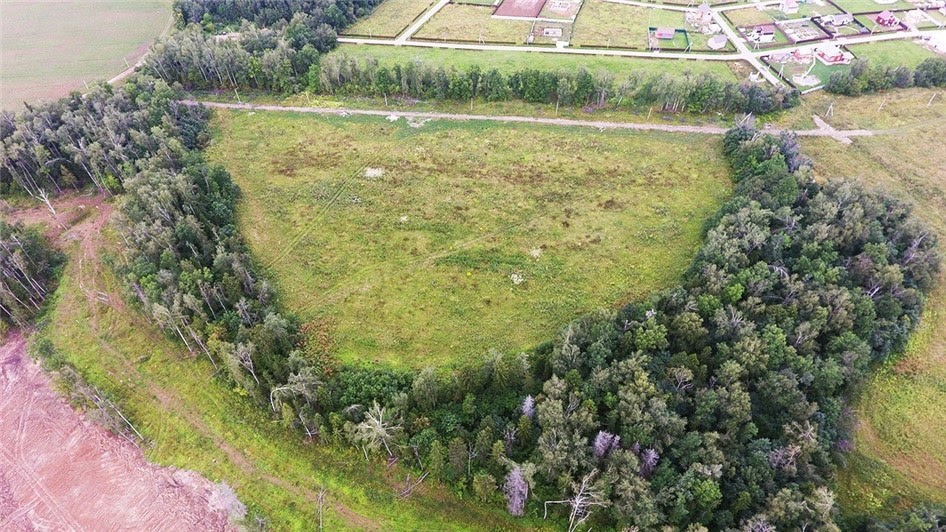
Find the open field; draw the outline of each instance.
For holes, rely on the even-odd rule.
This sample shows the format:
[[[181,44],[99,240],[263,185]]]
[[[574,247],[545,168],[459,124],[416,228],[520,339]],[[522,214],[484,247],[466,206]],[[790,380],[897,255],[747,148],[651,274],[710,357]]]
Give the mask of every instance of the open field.
[[[903,66],[914,68],[925,59],[938,56],[937,54],[926,48],[909,40],[893,40],[854,45],[849,47],[850,51],[858,57],[869,58],[871,64],[894,67]]]
[[[497,19],[492,18],[493,8],[486,6],[448,4],[421,27],[414,37],[420,39],[465,42],[503,43],[510,44],[524,44],[532,27],[532,21]]]
[[[464,69],[472,65],[479,65],[484,71],[494,68],[506,73],[527,68],[543,70],[561,70],[574,71],[582,67],[592,72],[607,71],[615,75],[618,80],[625,78],[633,71],[640,70],[656,73],[709,72],[724,80],[736,80],[729,62],[594,56],[582,56],[520,52],[486,52],[471,50],[432,49],[427,48],[341,44],[333,54],[343,54],[353,57],[373,57],[382,65],[404,64],[417,60],[433,65]],[[642,38],[646,40],[646,28]]]
[[[340,358],[347,362],[381,361],[403,367],[478,358],[491,349],[510,352],[534,347],[576,316],[593,309],[617,305],[671,285],[686,268],[699,241],[701,225],[726,197],[731,186],[716,138],[610,132],[590,135],[588,130],[433,121],[418,128],[373,117],[325,118],[288,113],[218,112],[210,158],[230,169],[245,195],[240,207],[240,225],[258,262],[268,268],[286,307],[305,320],[317,320],[332,332]]]
[[[108,79],[122,72],[128,64],[133,65],[153,41],[170,23],[170,0],[76,0],[67,2],[3,0],[0,26],[0,110],[18,110],[24,101],[33,103],[65,96],[70,91],[83,88],[85,83]]]
[[[946,503],[946,332],[946,274],[940,273],[940,286],[930,297],[921,323],[902,358],[885,366],[869,381],[856,405],[859,427],[849,466],[840,473],[839,502],[846,517],[856,522],[868,516],[886,516],[920,502],[931,501]],[[860,177],[914,203],[918,214],[931,226],[942,243],[946,240],[946,151],[940,141],[941,125],[946,119],[946,102],[939,98],[927,107],[932,91],[913,89],[857,98],[846,98],[829,95],[812,95],[797,116],[825,111],[829,102],[835,102],[835,117],[828,119],[836,128],[865,127],[894,130],[894,134],[856,139],[853,145],[841,149],[825,139],[803,139],[803,151],[814,158],[819,176]],[[877,111],[883,99],[887,99],[882,111]]]
[[[105,262],[114,252],[113,236],[91,232],[77,239],[66,236],[69,259],[47,320],[50,325],[38,334],[53,344],[57,359],[76,368],[86,381],[108,393],[146,439],[145,454],[151,462],[197,471],[209,480],[229,483],[249,509],[248,525],[260,515],[271,530],[309,530],[317,523],[317,493],[320,486],[326,486],[325,530],[353,529],[368,530],[467,529],[487,528],[508,530],[543,526],[537,519],[511,520],[502,507],[467,503],[453,496],[450,489],[429,482],[422,485],[406,500],[397,500],[396,491],[402,488],[406,472],[399,467],[384,468],[378,460],[367,462],[361,452],[327,443],[319,445],[304,442],[301,434],[272,419],[264,408],[248,400],[243,393],[214,379],[214,369],[206,358],[192,355],[178,343],[167,338],[133,308],[124,304],[121,286]]]
[[[434,0],[385,0],[367,17],[360,20],[343,32],[344,35],[362,35],[372,37],[395,37],[405,30],[418,17],[434,4]]]

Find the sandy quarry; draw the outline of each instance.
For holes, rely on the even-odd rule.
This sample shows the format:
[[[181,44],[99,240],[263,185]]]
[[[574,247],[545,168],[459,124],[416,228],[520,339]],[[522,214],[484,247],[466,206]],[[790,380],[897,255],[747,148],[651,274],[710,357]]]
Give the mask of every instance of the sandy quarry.
[[[232,530],[228,513],[241,518],[245,510],[226,486],[213,484],[193,472],[159,467],[147,462],[139,448],[87,420],[68,405],[51,386],[51,380],[26,353],[26,341],[14,332],[0,346],[0,530]]]

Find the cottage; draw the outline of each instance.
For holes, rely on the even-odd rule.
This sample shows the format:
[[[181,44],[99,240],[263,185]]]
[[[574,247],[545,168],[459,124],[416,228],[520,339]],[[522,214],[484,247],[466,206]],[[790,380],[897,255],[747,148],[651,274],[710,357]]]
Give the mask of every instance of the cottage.
[[[779,8],[783,13],[788,14],[794,14],[798,13],[799,7],[797,0],[781,0]]]
[[[673,40],[675,36],[676,30],[673,28],[664,27],[660,28],[656,28],[654,31],[654,35],[657,39],[664,40]]]
[[[881,26],[888,27],[895,26],[899,24],[898,18],[889,10],[886,10],[874,16],[874,20],[877,24]]]
[[[854,16],[849,13],[842,13],[840,14],[828,15],[822,18],[824,21],[829,24],[836,27],[840,27],[845,26],[854,22]]]
[[[707,2],[703,2],[698,6],[697,12],[700,18],[704,23],[708,23],[713,21],[713,17],[712,10],[710,6]]]
[[[770,43],[775,41],[776,29],[774,24],[765,24],[754,27],[751,32],[747,35],[750,40],[757,43]]]
[[[727,37],[723,35],[717,35],[707,40],[707,46],[712,50],[719,50],[723,49],[727,45],[728,41]]]
[[[816,55],[824,64],[831,65],[848,64],[850,61],[852,56],[841,50],[838,46],[831,44],[826,44],[816,48]]]

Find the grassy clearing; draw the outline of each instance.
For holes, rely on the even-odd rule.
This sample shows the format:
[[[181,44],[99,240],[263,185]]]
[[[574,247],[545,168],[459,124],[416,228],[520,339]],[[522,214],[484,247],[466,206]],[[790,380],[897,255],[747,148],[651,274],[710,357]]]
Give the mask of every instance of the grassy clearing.
[[[880,12],[886,10],[906,10],[913,9],[915,6],[911,3],[904,0],[900,0],[892,4],[880,4],[872,0],[834,0],[832,1],[847,12],[852,13],[869,13]]]
[[[533,22],[492,18],[493,8],[487,6],[448,4],[421,27],[413,38],[444,41],[478,42],[491,43],[525,44]]]
[[[167,25],[171,16],[170,0],[142,0],[133,2],[116,0],[76,0],[68,2],[44,2],[13,0],[3,0],[0,29],[0,109],[18,110],[24,101],[33,103],[60,97],[89,83],[115,76],[126,68],[126,62],[133,64]]]
[[[472,65],[478,65],[485,70],[495,68],[505,73],[527,68],[543,70],[564,70],[573,71],[583,67],[592,72],[605,71],[612,73],[619,80],[627,77],[632,71],[639,70],[658,73],[665,72],[678,74],[685,72],[699,73],[709,72],[724,80],[737,80],[728,62],[714,61],[699,61],[558,54],[537,52],[509,52],[439,49],[402,46],[374,46],[342,44],[332,53],[345,54],[351,57],[374,57],[383,65],[405,64],[417,60],[434,65],[464,69]],[[642,37],[646,45],[646,28]]]
[[[643,50],[648,48],[648,28],[668,26],[685,30],[682,13],[621,4],[610,3],[602,0],[586,0],[576,20],[572,40],[575,46],[625,48]]]
[[[195,470],[212,480],[228,482],[253,513],[265,515],[272,530],[312,530],[317,520],[316,492],[321,484],[329,488],[324,519],[326,529],[391,530],[509,528],[542,526],[536,520],[512,521],[502,508],[461,501],[447,487],[425,484],[406,501],[397,501],[394,490],[404,481],[405,472],[401,468],[387,469],[377,460],[367,462],[359,453],[331,445],[304,444],[300,434],[271,419],[263,408],[213,378],[214,370],[205,358],[193,358],[179,343],[170,341],[136,311],[122,305],[118,281],[98,259],[100,250],[90,253],[75,242],[69,248],[70,259],[48,320],[51,325],[40,334],[50,339],[67,362],[75,366],[86,380],[114,397],[148,442],[144,450],[148,459],[160,464]],[[109,294],[110,305],[85,294],[84,290]]]
[[[502,126],[477,122],[431,122],[417,128],[368,117],[344,119],[285,113],[219,113],[210,157],[230,169],[244,193],[239,222],[258,261],[268,267],[287,308],[331,330],[341,359],[351,362],[381,361],[400,366],[419,366],[480,357],[490,349],[515,352],[551,338],[560,327],[581,313],[638,298],[676,282],[698,245],[701,224],[722,202],[730,189],[727,169],[715,138],[613,132],[597,134],[585,129]]]
[[[432,0],[385,0],[366,18],[360,20],[343,32],[346,35],[362,35],[372,37],[395,37],[404,31],[413,21],[427,10],[435,2]]]
[[[924,318],[902,358],[883,368],[869,381],[856,405],[860,424],[855,441],[856,449],[839,478],[839,500],[845,516],[854,524],[868,516],[886,516],[917,503],[931,501],[946,503],[946,343],[946,274],[940,274],[940,288],[930,296]],[[915,89],[855,99],[826,95],[810,100],[799,114],[806,111],[823,113],[828,101],[835,101],[835,115],[830,121],[836,127],[863,127],[893,129],[893,134],[857,139],[852,146],[842,149],[833,141],[825,139],[803,139],[803,149],[817,162],[818,174],[862,178],[914,203],[918,214],[932,227],[942,242],[946,242],[946,168],[941,164],[946,158],[946,147],[939,141],[940,126],[946,118],[946,102],[925,106],[933,92]],[[877,110],[885,97],[887,101],[882,111]]]
[[[914,68],[925,59],[938,56],[929,49],[905,39],[892,41],[883,41],[850,46],[849,49],[858,57],[870,59],[871,64],[895,67],[904,66]]]

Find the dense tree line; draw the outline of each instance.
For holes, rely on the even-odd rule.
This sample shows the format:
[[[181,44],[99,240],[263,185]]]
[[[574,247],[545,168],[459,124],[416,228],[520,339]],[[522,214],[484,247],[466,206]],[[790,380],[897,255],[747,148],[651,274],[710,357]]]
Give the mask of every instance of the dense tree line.
[[[17,223],[12,224],[0,219],[0,340],[7,326],[25,326],[42,310],[44,302],[53,290],[63,258],[61,254],[51,248],[43,235],[36,230]]]
[[[321,64],[320,89],[326,93],[377,96],[399,95],[408,97],[468,101],[472,98],[494,101],[521,100],[538,103],[554,103],[570,106],[587,106],[658,105],[667,110],[703,113],[712,111],[766,113],[794,107],[799,101],[799,92],[779,87],[723,81],[710,74],[658,74],[642,71],[632,71],[625,79],[617,81],[610,72],[591,73],[584,69],[557,72],[525,68],[506,75],[495,69],[484,71],[475,65],[463,70],[431,66],[419,61],[389,67],[381,65],[371,57],[362,60],[334,55],[323,58]]]
[[[380,4],[380,0],[176,0],[174,9],[184,24],[196,23],[202,24],[212,32],[218,28],[239,27],[245,19],[260,27],[266,27],[289,21],[297,14],[305,14],[334,31],[345,27],[359,18],[367,15],[376,6]]]
[[[94,87],[85,95],[76,92],[65,98],[37,106],[29,106],[19,114],[5,113],[0,116],[0,193],[17,190],[48,203],[48,197],[66,190],[78,190],[88,184],[105,193],[119,192],[125,177],[134,173],[138,162],[153,156],[166,156],[168,147],[179,144],[186,148],[197,147],[203,126],[203,110],[177,104],[181,94],[162,81],[137,76],[134,81],[119,89],[103,84]]]
[[[848,70],[832,73],[824,89],[831,93],[855,96],[884,91],[894,88],[925,87],[946,87],[946,58],[936,57],[926,59],[913,69],[904,66],[894,67],[875,65],[871,65],[869,61],[864,59],[856,59]]]
[[[244,23],[239,32],[225,38],[208,35],[194,24],[159,40],[154,46],[143,64],[143,71],[171,83],[178,82],[188,89],[227,89],[242,88],[282,93],[296,93],[311,85],[309,79],[318,80],[319,55],[335,46],[334,34],[321,31],[319,27],[312,28],[311,18],[306,15],[296,15],[289,24],[278,27],[260,29],[250,23]]]

